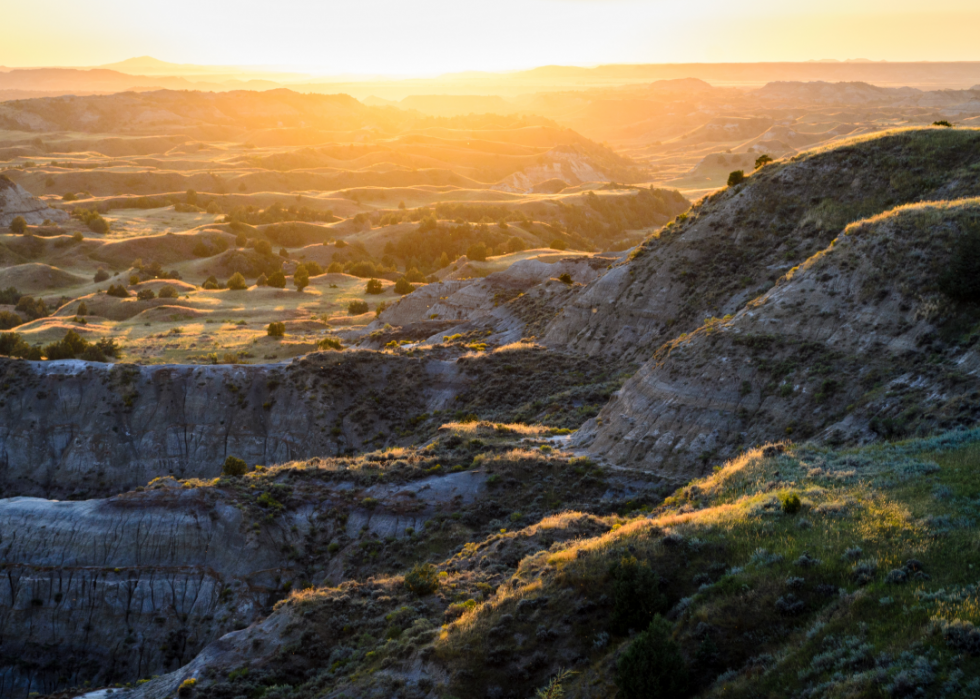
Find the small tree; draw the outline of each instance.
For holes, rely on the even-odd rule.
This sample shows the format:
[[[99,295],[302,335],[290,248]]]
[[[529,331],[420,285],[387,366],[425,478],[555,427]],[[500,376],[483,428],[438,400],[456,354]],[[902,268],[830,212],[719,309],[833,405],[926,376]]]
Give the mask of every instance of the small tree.
[[[99,268],[94,276],[94,283],[100,283],[110,278],[108,271],[103,268]]]
[[[372,278],[368,280],[365,290],[367,294],[375,295],[383,293],[384,289],[382,284],[380,280]]]
[[[359,315],[368,312],[369,306],[367,302],[363,300],[352,300],[348,306],[348,311],[349,315]]]
[[[573,284],[573,280],[570,274],[566,272],[561,274],[558,278],[558,280],[565,284],[569,286]]]
[[[229,278],[227,285],[228,289],[235,291],[247,290],[248,285],[244,277],[241,273],[237,272]]]
[[[84,316],[89,315],[89,310],[87,305],[83,300],[76,310],[76,316]]]
[[[271,244],[266,240],[259,240],[255,242],[254,248],[255,252],[261,255],[266,256],[271,255],[272,251]]]
[[[263,273],[256,279],[256,286],[263,287],[268,285],[268,280],[267,275]]]
[[[343,265],[339,262],[332,262],[327,269],[327,273],[332,274],[336,274],[343,273]]]
[[[275,288],[281,289],[285,288],[286,282],[285,275],[280,269],[268,276],[268,286]]]
[[[612,579],[613,609],[611,620],[614,632],[625,634],[631,629],[643,629],[665,606],[666,600],[660,591],[660,580],[646,561],[640,561],[632,555],[626,555],[615,563],[609,571]]]
[[[689,696],[690,686],[688,679],[688,670],[677,644],[670,638],[671,624],[657,615],[650,624],[647,630],[637,635],[634,641],[616,661],[616,685],[619,691],[616,696],[620,699],[649,699],[653,697],[667,697],[679,699]]]
[[[110,285],[110,286],[106,293],[110,296],[121,298],[126,298],[130,296],[129,292],[121,285]]]
[[[738,170],[730,173],[727,183],[729,187],[735,186],[742,183],[745,179],[744,170]]]
[[[555,238],[557,239],[552,240],[549,246],[552,249],[562,251],[566,250],[568,246],[566,242],[559,238]]]
[[[412,293],[415,289],[411,283],[404,277],[401,277],[395,284],[394,289],[395,293],[402,295]]]
[[[267,328],[267,332],[268,336],[273,337],[279,338],[284,337],[285,333],[285,326],[283,322],[271,322]]]
[[[759,169],[774,161],[768,154],[763,154],[758,157],[755,162],[755,169]]]
[[[162,299],[176,299],[179,295],[177,290],[174,286],[170,285],[165,285],[160,289],[158,293],[158,297]]]
[[[154,299],[155,295],[152,289],[146,288],[138,291],[137,295],[137,299],[141,301]]]
[[[9,230],[14,233],[18,234],[22,234],[26,232],[27,228],[27,222],[23,216],[16,216],[11,222],[9,226]]]
[[[947,128],[951,128],[952,124],[947,120],[939,120],[932,123],[934,124],[932,125]]]
[[[247,465],[244,460],[234,456],[229,455],[224,462],[222,470],[222,474],[227,476],[238,477],[245,475],[247,471]]]
[[[293,277],[294,284],[298,292],[302,292],[309,284],[309,273],[307,267],[301,263],[294,272]]]

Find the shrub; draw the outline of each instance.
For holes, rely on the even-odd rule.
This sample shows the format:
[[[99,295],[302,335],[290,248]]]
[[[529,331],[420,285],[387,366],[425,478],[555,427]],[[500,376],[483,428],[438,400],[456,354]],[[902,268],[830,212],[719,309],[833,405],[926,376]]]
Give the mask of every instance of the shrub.
[[[244,277],[241,273],[237,272],[229,278],[227,285],[228,289],[235,291],[247,290],[248,285]]]
[[[18,333],[0,333],[0,355],[23,358],[33,360],[41,360],[41,348],[29,346]]]
[[[178,686],[178,697],[190,697],[196,685],[196,678],[187,678]]]
[[[511,253],[521,252],[527,248],[525,241],[519,237],[513,236],[507,241],[506,250]]]
[[[379,317],[387,308],[387,302],[381,302],[376,306],[375,313],[375,318]]]
[[[9,230],[14,233],[23,234],[27,229],[27,223],[23,216],[16,216],[12,221],[9,226]]]
[[[359,315],[368,312],[369,306],[367,302],[362,300],[354,300],[349,303],[348,310],[349,315]]]
[[[72,359],[79,357],[90,345],[73,330],[69,330],[61,340],[56,342],[50,343],[43,348],[42,352],[49,360]]]
[[[439,583],[437,571],[434,565],[428,564],[416,564],[409,573],[405,575],[404,584],[409,591],[421,597],[435,592],[439,587]]]
[[[131,286],[134,286],[140,283],[140,278],[137,274],[133,274],[129,276],[128,281]]]
[[[566,242],[559,238],[555,238],[557,239],[552,240],[549,246],[550,248],[555,250],[562,251],[566,250],[568,246]]]
[[[798,494],[794,493],[787,493],[780,496],[781,507],[783,512],[787,514],[794,514],[800,511],[802,504],[801,500]]]
[[[110,296],[121,298],[126,298],[130,296],[129,292],[121,285],[110,285],[110,286],[106,293]]]
[[[299,264],[294,272],[293,277],[294,284],[298,292],[302,292],[304,288],[309,285],[309,273],[308,268],[303,264]]]
[[[482,242],[471,245],[467,250],[466,255],[469,260],[481,262],[486,261],[487,257],[487,246]]]
[[[648,699],[654,697],[668,697],[678,699],[689,695],[688,671],[678,646],[670,637],[671,625],[657,614],[645,632],[640,633],[616,662],[616,685],[618,689],[617,699]]]
[[[78,196],[75,193],[69,192],[63,195],[62,200],[67,202],[76,201],[78,200]]]
[[[148,289],[142,289],[137,292],[137,299],[142,301],[145,300],[151,300],[155,298],[155,295],[152,289],[146,288]]]
[[[15,327],[19,325],[23,322],[18,314],[16,314],[9,311],[0,311],[0,330],[7,330]]]
[[[730,172],[727,182],[728,187],[735,186],[742,183],[745,179],[744,171],[740,170]]]
[[[939,120],[934,122],[933,121],[933,125],[947,128],[951,128],[952,124],[947,120]]]
[[[283,289],[286,284],[285,274],[280,270],[272,273],[268,278],[268,286],[274,288]]]
[[[106,280],[110,277],[109,273],[105,269],[101,268],[97,270],[94,276],[94,283],[100,283]]]
[[[395,283],[394,290],[396,294],[405,295],[411,293],[416,289],[404,276]]]
[[[174,286],[170,285],[165,285],[159,290],[158,294],[158,298],[165,299],[174,299],[178,298],[178,291]]]
[[[571,285],[573,282],[572,278],[570,274],[566,272],[562,274],[558,277],[558,280],[567,285]]]
[[[611,619],[613,630],[624,635],[631,629],[641,629],[647,626],[657,613],[663,611],[666,605],[666,598],[660,591],[660,579],[646,561],[640,561],[632,555],[625,555],[610,568],[610,576],[612,580],[613,608]]]
[[[759,169],[774,161],[768,154],[763,154],[758,157],[755,162],[755,169]]]
[[[285,326],[283,322],[273,322],[268,325],[267,332],[268,336],[273,337],[284,337],[285,333]]]
[[[257,240],[254,247],[255,252],[261,255],[266,256],[271,255],[272,253],[271,243],[266,240]]]
[[[371,278],[367,283],[365,289],[365,293],[375,295],[383,293],[384,289],[382,284],[380,280]]]
[[[224,461],[222,469],[222,474],[227,476],[238,477],[245,475],[247,471],[247,465],[244,460],[234,456],[229,455]]]
[[[268,280],[267,275],[263,273],[256,279],[256,286],[261,287],[268,286]]]
[[[343,265],[338,262],[332,262],[327,269],[327,273],[332,274],[343,273]]]
[[[325,350],[342,350],[343,347],[340,339],[332,336],[328,336],[316,342],[318,349]]]
[[[11,286],[4,289],[0,289],[0,304],[9,305],[15,304],[22,298],[22,294],[19,293],[15,287]]]
[[[34,299],[33,297],[24,295],[20,297],[17,302],[15,308],[17,312],[27,316],[31,320],[35,320],[50,315],[46,305],[42,299]]]

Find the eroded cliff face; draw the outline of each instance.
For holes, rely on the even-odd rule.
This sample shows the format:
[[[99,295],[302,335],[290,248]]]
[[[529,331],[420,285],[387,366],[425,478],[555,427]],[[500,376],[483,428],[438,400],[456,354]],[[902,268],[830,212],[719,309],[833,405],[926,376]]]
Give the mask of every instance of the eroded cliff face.
[[[180,486],[108,500],[57,502],[31,498],[0,500],[0,669],[0,696],[13,696],[31,691],[48,692],[65,685],[81,685],[84,680],[104,685],[131,677],[145,677],[181,667],[211,641],[232,630],[252,623],[267,606],[294,565],[283,553],[283,548],[309,530],[309,511],[294,512],[257,532],[247,530],[240,510],[225,502],[210,502],[200,493]]]
[[[980,199],[907,208],[850,227],[833,245],[781,280],[774,288],[728,320],[716,320],[664,346],[624,386],[614,399],[576,434],[574,442],[609,462],[649,470],[686,480],[749,446],[790,438],[854,444],[971,424],[980,416],[980,338],[970,332],[977,320],[975,305],[959,305],[939,291],[942,276],[952,263],[959,240],[968,235],[980,210]]]
[[[452,362],[424,361],[372,352],[323,353],[294,363],[275,365],[161,366],[110,365],[75,361],[35,362],[0,359],[0,494],[79,498],[124,492],[160,476],[216,477],[227,454],[244,458],[250,465],[280,463],[313,456],[330,456],[360,449],[380,432],[387,435],[417,414],[443,407],[465,383]]]
[[[800,156],[789,161],[768,166],[753,175],[745,184],[723,190],[697,204],[686,216],[637,247],[628,263],[618,266],[591,283],[567,303],[541,336],[544,344],[598,357],[611,356],[638,361],[648,359],[660,345],[701,326],[706,318],[732,315],[770,288],[784,273],[826,247],[849,223],[910,202],[953,199],[980,195],[980,183],[971,167],[980,161],[980,131],[918,131],[891,133]]]
[[[68,221],[69,216],[66,212],[49,207],[42,201],[4,175],[0,175],[0,227],[8,227],[15,218],[19,216],[24,218],[27,224],[40,225],[46,221],[58,223]]]

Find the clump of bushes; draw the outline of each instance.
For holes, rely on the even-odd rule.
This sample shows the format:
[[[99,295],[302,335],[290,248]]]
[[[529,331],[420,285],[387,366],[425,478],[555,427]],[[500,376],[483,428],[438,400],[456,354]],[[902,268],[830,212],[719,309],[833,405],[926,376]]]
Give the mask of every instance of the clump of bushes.
[[[187,678],[178,686],[178,697],[188,697],[192,695],[197,682],[195,678]]]
[[[83,338],[74,330],[69,330],[61,340],[44,346],[41,353],[50,360],[73,359],[79,358],[86,361],[105,362],[111,357],[118,358],[121,350],[112,338],[103,338],[94,343],[90,343]]]
[[[328,336],[318,341],[317,344],[318,349],[325,350],[342,350],[343,346],[340,339],[332,336]]]
[[[421,597],[435,592],[439,587],[438,573],[434,565],[428,564],[416,564],[404,578],[405,587],[411,592]]]
[[[46,317],[50,315],[48,308],[42,299],[36,299],[30,296],[24,296],[20,297],[16,303],[15,310],[20,313],[26,316],[31,320],[35,320],[39,318]]]
[[[151,300],[155,298],[155,295],[152,289],[147,288],[139,290],[137,294],[137,299],[141,301],[146,300]]]
[[[380,280],[372,278],[367,283],[364,291],[368,294],[375,295],[383,293],[384,289],[382,284]]]
[[[640,633],[616,662],[616,675],[617,697],[624,699],[648,699],[652,697],[667,697],[678,699],[689,696],[690,686],[687,667],[677,645],[671,638],[671,625],[657,614],[646,630]]]
[[[120,298],[126,298],[130,296],[129,292],[126,289],[123,285],[110,285],[107,291],[106,290],[107,295]]]
[[[41,348],[29,345],[18,333],[0,333],[0,355],[20,358],[38,361],[42,359]]]
[[[22,323],[20,316],[9,311],[0,311],[0,330],[7,330],[16,327]]]
[[[81,221],[93,232],[99,234],[104,234],[108,232],[110,228],[109,222],[96,210],[79,208],[72,211],[72,217]]]
[[[284,337],[285,333],[285,324],[282,322],[271,322],[267,328],[267,332],[268,336],[273,337]]]
[[[348,311],[349,315],[359,315],[369,311],[369,306],[367,302],[363,300],[353,300],[348,305]]]
[[[243,459],[229,455],[224,461],[222,469],[222,474],[227,476],[238,477],[245,475],[247,471],[247,464]]]

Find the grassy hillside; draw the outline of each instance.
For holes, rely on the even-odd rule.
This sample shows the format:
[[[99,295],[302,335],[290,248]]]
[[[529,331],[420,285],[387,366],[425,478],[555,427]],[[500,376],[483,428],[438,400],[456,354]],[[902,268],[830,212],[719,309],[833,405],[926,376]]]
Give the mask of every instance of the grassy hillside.
[[[668,696],[783,697],[968,696],[980,689],[980,618],[975,561],[980,431],[973,429],[917,440],[845,451],[789,444],[753,450],[695,481],[654,509],[618,504],[619,514],[564,512],[527,523],[519,512],[499,532],[458,545],[431,570],[431,584],[399,572],[291,594],[269,619],[228,640],[221,652],[205,652],[207,664],[193,664],[148,686],[160,690],[193,676],[198,696],[526,697],[557,676],[567,697],[657,696],[630,692],[637,679],[688,678]],[[574,477],[604,480],[612,476],[584,461],[540,453],[499,452],[480,458],[480,469],[505,482],[518,475],[524,488]],[[415,547],[438,553],[447,532],[476,534],[466,509],[418,535]],[[655,648],[663,673],[644,669],[645,644]],[[656,614],[664,636],[655,644],[644,631]],[[520,506],[513,494],[488,486],[505,507]]]

